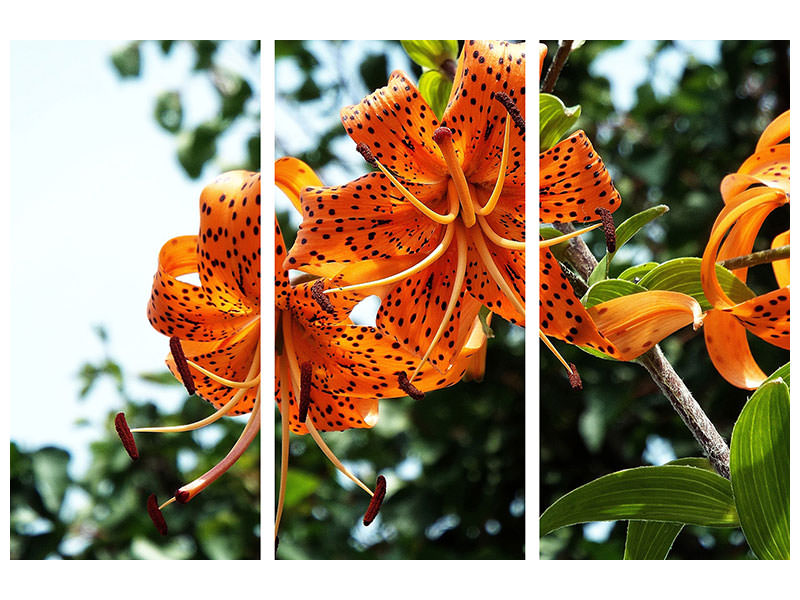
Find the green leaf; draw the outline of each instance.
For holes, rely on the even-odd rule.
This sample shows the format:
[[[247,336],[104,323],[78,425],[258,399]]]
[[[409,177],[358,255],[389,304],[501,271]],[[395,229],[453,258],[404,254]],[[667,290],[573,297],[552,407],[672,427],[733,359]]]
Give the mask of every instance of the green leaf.
[[[182,382],[175,377],[168,369],[160,372],[145,372],[139,374],[139,378],[145,381],[159,385],[182,386]]]
[[[155,118],[159,125],[167,131],[171,133],[176,133],[180,130],[183,115],[181,99],[179,93],[174,91],[164,91],[158,97],[156,101],[155,112]]]
[[[581,303],[587,308],[589,308],[612,299],[637,293],[646,292],[647,289],[637,284],[621,279],[611,279],[601,281],[592,285],[581,299]]]
[[[38,491],[47,510],[54,515],[58,514],[70,481],[67,469],[69,461],[69,453],[62,449],[54,447],[45,447],[35,452],[32,456],[32,465]]]
[[[624,560],[661,560],[665,559],[677,536],[683,528],[683,524],[649,521],[629,521],[624,554]]]
[[[768,377],[768,380],[773,380],[779,378],[783,380],[786,385],[790,387],[790,363],[786,363],[786,364],[779,368],[773,373]]]
[[[565,134],[574,126],[581,114],[581,106],[566,107],[559,98],[550,94],[540,93],[539,100],[540,116],[539,120],[540,128],[540,152],[544,152],[560,141]]]
[[[141,59],[139,46],[139,42],[133,42],[113,51],[111,57],[112,63],[120,77],[124,78],[135,77],[139,77],[141,66]]]
[[[317,477],[308,473],[293,469],[288,471],[287,476],[286,493],[284,503],[284,509],[290,509],[312,494],[317,490],[320,484],[320,479]]]
[[[626,220],[616,228],[616,251],[613,253],[608,253],[600,260],[590,276],[588,282],[591,285],[606,278],[607,268],[617,251],[639,231],[643,227],[648,223],[667,212],[670,209],[665,205],[658,205],[635,214]]]
[[[740,515],[742,529],[750,547],[759,559],[790,559],[789,502],[789,388],[782,380],[768,380],[758,388],[745,405],[733,429],[730,458],[731,478],[737,510]]]
[[[668,261],[652,269],[639,281],[639,285],[651,290],[669,290],[689,295],[696,299],[704,311],[713,308],[706,298],[701,284],[700,271],[702,259],[694,257],[684,257]],[[728,270],[716,264],[716,273],[723,291],[735,302],[742,302],[755,297],[754,293],[739,279]]]
[[[410,59],[421,67],[435,70],[439,70],[442,64],[448,60],[457,60],[458,50],[458,40],[402,40],[401,44]]]
[[[691,524],[715,527],[730,527],[739,525],[729,481],[714,473],[689,466],[663,465],[664,466],[640,467],[621,471],[601,477],[565,495],[550,506],[540,517],[540,536],[545,535],[561,527],[593,521],[626,520],[644,520]]]
[[[425,100],[433,110],[438,120],[441,119],[447,104],[452,86],[452,82],[444,75],[440,72],[431,70],[423,73],[419,80],[419,90]]]
[[[649,271],[658,266],[658,262],[648,262],[642,264],[633,266],[626,269],[618,276],[618,279],[622,279],[639,283],[636,279],[640,279],[646,275]]]

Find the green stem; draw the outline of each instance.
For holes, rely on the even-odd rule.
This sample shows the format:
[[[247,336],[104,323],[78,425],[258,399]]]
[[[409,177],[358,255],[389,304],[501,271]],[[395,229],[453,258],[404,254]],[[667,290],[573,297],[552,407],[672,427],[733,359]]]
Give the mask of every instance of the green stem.
[[[790,258],[790,246],[786,245],[780,247],[774,248],[724,260],[716,263],[730,270],[745,268],[761,264],[769,263]]]

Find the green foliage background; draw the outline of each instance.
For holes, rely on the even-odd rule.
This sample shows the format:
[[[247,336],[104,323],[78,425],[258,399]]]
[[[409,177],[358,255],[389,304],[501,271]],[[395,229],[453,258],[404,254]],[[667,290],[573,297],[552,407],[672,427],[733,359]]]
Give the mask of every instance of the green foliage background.
[[[150,397],[132,397],[127,390],[134,377],[148,381],[155,386],[180,386],[166,369],[156,374],[133,374],[108,353],[97,362],[87,361],[77,375],[83,384],[80,397],[72,400],[78,404],[102,380],[111,380],[119,395],[118,407],[106,416],[106,434],[91,443],[92,463],[87,473],[76,476],[70,470],[71,453],[57,445],[35,449],[24,448],[12,439],[10,453],[10,555],[11,559],[254,559],[260,556],[260,475],[258,446],[249,449],[226,476],[186,506],[175,504],[164,509],[170,532],[168,538],[159,535],[146,513],[146,498],[154,492],[161,502],[182,485],[205,472],[227,454],[241,432],[244,423],[225,418],[212,426],[212,435],[180,434],[137,434],[140,459],[134,464],[122,447],[114,429],[113,418],[116,411],[124,411],[131,426],[184,424],[208,416],[211,407],[196,396],[188,397],[175,413],[162,410]],[[121,78],[138,78],[142,72],[141,44],[158,44],[166,58],[175,44],[190,44],[196,60],[189,76],[207,78],[218,94],[218,109],[199,123],[186,123],[182,117],[181,86],[166,90],[153,99],[154,117],[163,128],[176,135],[176,156],[187,175],[196,179],[211,162],[223,170],[238,168],[260,170],[260,121],[259,82],[223,67],[216,59],[223,45],[232,44],[257,65],[261,56],[258,42],[162,41],[158,42],[133,42],[121,46],[108,61]],[[218,144],[235,125],[252,132],[247,138],[244,163],[233,162],[220,153]],[[113,333],[99,327],[97,333],[103,342]],[[80,427],[80,423],[68,423],[65,427]],[[164,356],[169,345],[164,337]],[[213,134],[203,138],[202,131]]]
[[[498,319],[492,322],[496,337],[489,342],[485,381],[461,384],[429,394],[420,403],[407,398],[381,402],[379,422],[374,429],[325,434],[333,450],[371,486],[379,472],[387,476],[389,490],[378,520],[366,529],[360,523],[369,500],[366,494],[347,482],[343,484],[331,465],[308,437],[292,436],[287,499],[281,526],[278,559],[398,558],[403,559],[512,559],[524,557],[524,465],[524,334]],[[277,73],[291,65],[301,74],[296,89],[285,89],[278,81],[277,118],[287,115],[294,119],[313,114],[303,127],[309,136],[305,147],[288,138],[276,122],[276,156],[285,156],[290,149],[316,169],[326,184],[340,184],[368,171],[368,166],[362,161],[338,120],[340,107],[358,102],[369,92],[386,84],[390,71],[400,67],[417,79],[420,73],[402,53],[399,42],[280,42],[276,42]],[[404,460],[420,461],[421,471],[402,480]],[[285,212],[280,222],[288,243],[295,237]],[[276,471],[280,469],[279,422],[276,426]],[[318,66],[334,65],[334,75]]]
[[[723,176],[732,172],[753,152],[760,133],[773,118],[789,108],[789,44],[785,41],[723,41],[719,65],[707,65],[690,58],[673,91],[661,97],[653,90],[657,61],[678,46],[670,42],[659,42],[649,57],[649,77],[636,91],[636,101],[630,112],[617,113],[611,101],[609,80],[592,74],[590,66],[597,57],[619,46],[620,42],[589,41],[571,55],[553,93],[570,106],[581,103],[582,111],[577,127],[585,130],[611,172],[624,204],[614,215],[616,223],[652,205],[668,204],[670,211],[643,230],[625,247],[636,252],[618,253],[612,264],[612,276],[629,266],[652,260],[660,262],[681,256],[701,256],[713,222],[723,204],[718,189]],[[655,435],[671,445],[677,457],[700,456],[700,450],[687,429],[643,369],[633,364],[618,364],[596,359],[574,348],[555,343],[567,360],[577,364],[584,382],[584,391],[571,391],[559,362],[543,347],[541,352],[540,411],[540,512],[570,490],[613,471],[647,464],[642,454]],[[716,373],[706,353],[702,333],[684,329],[660,345],[704,410],[727,440],[749,393],[730,386]],[[542,539],[539,556],[549,559],[620,559],[623,554],[626,524],[617,522],[606,542],[591,541],[580,526],[564,528]],[[677,538],[669,559],[727,559],[752,557],[740,532],[687,527]],[[788,360],[788,354],[751,336],[751,349],[767,374]],[[756,250],[768,248],[773,236],[788,228],[788,208],[772,213],[757,240]],[[748,283],[757,293],[775,288],[770,266],[753,268]],[[587,241],[596,257],[604,255],[603,239],[598,234]],[[550,41],[545,73],[558,44]]]

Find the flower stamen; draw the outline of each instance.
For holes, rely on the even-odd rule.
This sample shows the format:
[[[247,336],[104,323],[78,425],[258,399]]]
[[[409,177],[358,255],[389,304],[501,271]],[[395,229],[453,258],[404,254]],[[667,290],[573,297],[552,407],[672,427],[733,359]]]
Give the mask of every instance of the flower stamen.
[[[115,416],[115,428],[126,451],[134,462],[139,458],[139,454],[134,437],[126,421],[124,413],[120,412]]]
[[[401,194],[415,207],[427,217],[437,223],[443,225],[451,224],[456,218],[459,212],[451,210],[447,215],[442,215],[427,207],[424,203],[419,200],[399,182],[395,176],[374,157],[365,144],[361,143],[357,145],[357,149],[371,165],[376,166],[390,181]]]
[[[601,219],[606,241],[607,253],[613,253],[616,249],[616,233],[612,214],[607,208],[600,207],[595,210],[595,212]]]
[[[147,500],[147,510],[150,517],[159,532],[162,536],[166,536],[168,532],[167,524],[159,506],[158,506],[155,494],[150,494]]]
[[[324,285],[322,279],[317,279],[311,288],[311,296],[323,310],[330,314],[335,314],[335,309],[333,305],[324,294],[322,289]]]
[[[517,311],[524,317],[525,313],[525,307],[506,281],[502,274],[497,267],[492,257],[480,232],[471,232],[472,241],[474,246],[481,258],[485,267],[492,278]]]
[[[570,370],[569,377],[569,381],[570,385],[573,389],[582,390],[582,382],[579,374],[577,368],[574,363],[569,363]]]
[[[363,519],[363,525],[366,526],[370,525],[376,517],[380,509],[386,493],[386,481],[384,475],[378,475],[376,482],[375,490]]]
[[[189,395],[193,395],[196,390],[192,376],[179,338],[175,336],[170,338],[170,349],[174,360],[182,381]]]
[[[505,92],[495,93],[494,99],[501,103],[507,111],[511,119],[519,130],[521,136],[525,134],[525,123],[518,107],[513,99],[509,97]]]
[[[300,365],[301,374],[300,379],[300,395],[298,413],[298,418],[300,423],[306,423],[308,411],[311,399],[310,397],[312,374],[312,366],[310,362],[305,362]]]
[[[503,151],[502,149],[501,161],[498,172],[498,177],[491,195],[484,206],[476,208],[476,213],[481,216],[485,216],[491,213],[495,208],[500,197],[505,181],[505,172],[507,167],[510,144],[510,119],[506,119],[504,134]]]
[[[425,398],[425,393],[416,388],[409,380],[405,371],[398,373],[398,384],[400,389],[405,392],[410,397],[415,400],[421,400]]]

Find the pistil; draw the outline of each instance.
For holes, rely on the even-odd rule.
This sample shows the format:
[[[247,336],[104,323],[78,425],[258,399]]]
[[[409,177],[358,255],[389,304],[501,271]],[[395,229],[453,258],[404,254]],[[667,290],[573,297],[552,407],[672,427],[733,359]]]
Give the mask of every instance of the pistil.
[[[432,138],[441,151],[451,177],[448,183],[448,195],[456,194],[459,200],[461,208],[461,217],[465,226],[470,229],[475,223],[475,211],[465,175],[458,159],[452,139],[452,131],[446,127],[440,127],[434,131]]]

